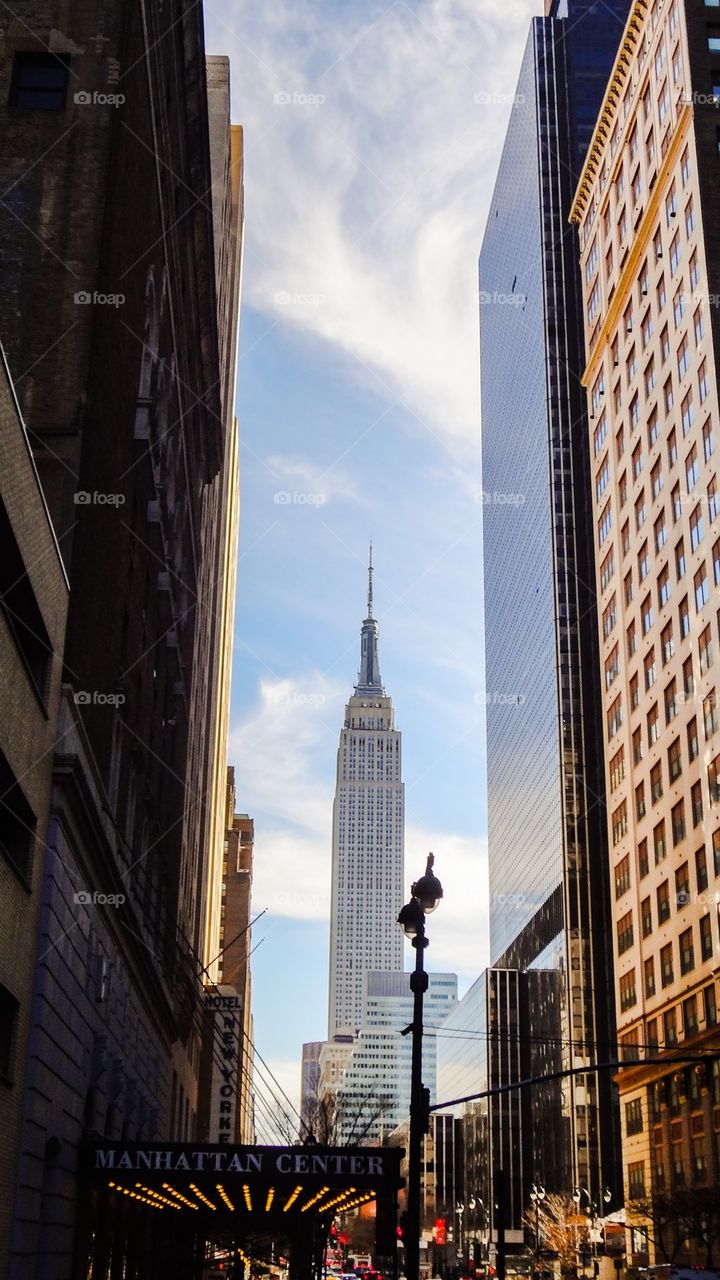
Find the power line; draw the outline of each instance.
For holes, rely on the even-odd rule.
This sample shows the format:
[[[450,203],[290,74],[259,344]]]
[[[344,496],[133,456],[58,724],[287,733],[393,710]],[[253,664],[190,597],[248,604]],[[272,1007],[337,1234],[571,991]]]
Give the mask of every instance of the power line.
[[[559,1071],[499,1085],[461,1097],[433,1104],[428,1108],[431,1112],[473,1101],[484,1099],[516,1090],[552,1082],[571,1077],[599,1072],[605,1070],[617,1070],[628,1066],[663,1065],[680,1063],[686,1065],[695,1062],[720,1060],[720,1049],[692,1053],[668,1055],[664,1054],[656,1058],[639,1058],[631,1060],[596,1063],[581,1067],[569,1068]]]

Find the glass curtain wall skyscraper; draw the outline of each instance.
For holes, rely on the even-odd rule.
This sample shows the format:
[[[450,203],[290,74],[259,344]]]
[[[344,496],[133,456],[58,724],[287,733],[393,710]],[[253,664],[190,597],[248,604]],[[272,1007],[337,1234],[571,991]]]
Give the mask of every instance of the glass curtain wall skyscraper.
[[[582,387],[582,314],[574,232],[567,224],[574,188],[624,25],[629,0],[599,6],[568,0],[531,25],[480,256],[480,300],[491,961],[497,971],[548,970],[548,980],[530,983],[526,1023],[558,1027],[545,1048],[553,1063],[560,1042],[563,1066],[582,1067],[609,1056],[614,1019],[604,801],[589,458]],[[538,1176],[549,1189],[569,1191],[581,1183],[597,1197],[605,1186],[617,1187],[616,1118],[609,1079],[588,1072],[562,1085],[536,1088],[534,1101],[554,1128],[559,1115],[567,1140],[543,1143],[538,1132],[522,1146],[525,1165],[517,1202],[527,1199],[530,1181]],[[552,992],[552,1010],[541,1008],[544,992]]]
[[[337,774],[333,816],[330,948],[329,1039],[346,1028],[357,1032],[363,1021],[363,975],[370,970],[398,971],[403,969],[402,934],[396,922],[403,895],[404,819],[404,786],[401,775],[401,733],[395,727],[393,703],[382,685],[379,665],[378,624],[373,615],[373,571],[371,551],[368,579],[367,615],[361,630],[361,662],[357,685],[346,707],[337,758]]]

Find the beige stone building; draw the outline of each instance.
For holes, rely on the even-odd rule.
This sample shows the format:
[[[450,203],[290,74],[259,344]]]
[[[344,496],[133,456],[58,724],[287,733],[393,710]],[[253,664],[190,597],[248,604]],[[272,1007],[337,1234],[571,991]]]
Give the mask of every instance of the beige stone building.
[[[628,1262],[660,1262],[659,1219],[720,1198],[720,1078],[718,1008],[720,857],[720,662],[720,429],[718,411],[720,134],[715,95],[720,94],[720,10],[693,0],[635,1],[631,10],[571,214],[579,228],[584,299],[591,456],[604,710],[607,803],[615,932],[614,961],[621,1056],[645,1062],[619,1071],[626,1203],[636,1205]],[[708,1248],[696,1236],[678,1245],[679,1223],[670,1221],[665,1234],[677,1256],[705,1263]]]

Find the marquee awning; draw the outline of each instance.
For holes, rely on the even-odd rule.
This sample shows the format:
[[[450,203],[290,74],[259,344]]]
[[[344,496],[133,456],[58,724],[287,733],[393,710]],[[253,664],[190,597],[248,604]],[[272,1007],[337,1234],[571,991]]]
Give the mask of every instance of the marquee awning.
[[[130,1143],[98,1141],[85,1143],[82,1172],[95,1190],[144,1204],[157,1212],[230,1216],[236,1225],[240,1216],[256,1228],[278,1220],[290,1226],[290,1217],[335,1215],[396,1191],[404,1185],[400,1174],[401,1148],[334,1148],[314,1146],[274,1147],[184,1143]]]

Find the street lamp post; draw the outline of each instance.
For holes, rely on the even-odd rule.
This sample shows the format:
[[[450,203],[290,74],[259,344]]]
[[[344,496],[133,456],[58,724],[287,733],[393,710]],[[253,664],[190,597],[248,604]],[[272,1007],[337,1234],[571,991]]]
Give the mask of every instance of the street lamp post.
[[[465,1204],[461,1202],[457,1202],[455,1211],[458,1219],[458,1248],[457,1252],[462,1255],[463,1267],[465,1262],[464,1251],[463,1218],[465,1210]]]
[[[545,1199],[546,1192],[543,1186],[539,1183],[533,1185],[530,1193],[530,1197],[534,1204],[535,1208],[535,1249],[536,1263],[539,1270],[540,1264],[540,1224],[539,1220],[540,1206],[541,1202]]]
[[[573,1198],[579,1207],[583,1195],[587,1198],[588,1206],[585,1212],[590,1222],[589,1230],[594,1278],[599,1275],[599,1265],[597,1255],[596,1224],[598,1205],[585,1186],[574,1189]],[[608,1205],[612,1197],[611,1191],[606,1188],[602,1196],[604,1204]],[[583,1274],[585,1268],[583,1259]]]
[[[421,1163],[423,1137],[429,1123],[429,1095],[422,1082],[423,997],[428,985],[428,977],[424,967],[424,950],[429,943],[425,933],[425,914],[433,911],[443,895],[442,886],[432,872],[434,856],[431,852],[427,859],[425,875],[412,885],[410,901],[399,911],[398,922],[416,950],[415,968],[410,977],[410,986],[414,996],[412,1032],[411,1085],[408,1165],[407,1205],[405,1225],[405,1251],[407,1280],[419,1280],[420,1242],[421,1222],[420,1217]]]

